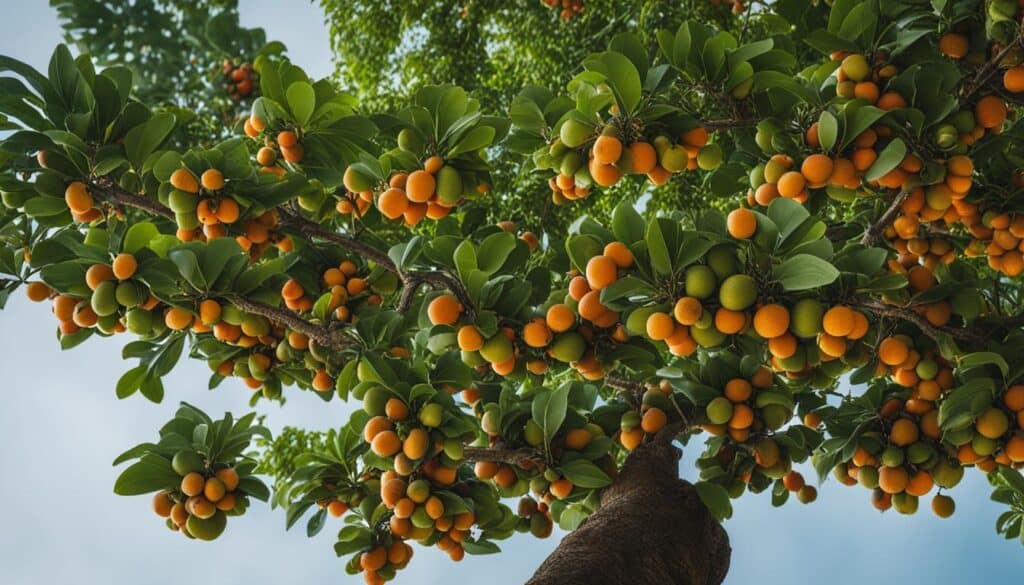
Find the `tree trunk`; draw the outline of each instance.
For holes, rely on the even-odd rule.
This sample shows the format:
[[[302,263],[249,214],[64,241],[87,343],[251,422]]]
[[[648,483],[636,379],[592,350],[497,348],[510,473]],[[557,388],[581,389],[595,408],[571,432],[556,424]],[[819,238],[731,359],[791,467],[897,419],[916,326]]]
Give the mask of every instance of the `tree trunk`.
[[[526,585],[717,585],[723,581],[729,567],[731,550],[726,532],[701,501],[694,487],[678,477],[679,451],[667,441],[656,441],[640,447],[629,456],[615,482],[603,492],[599,509],[564,539],[540,567]]]

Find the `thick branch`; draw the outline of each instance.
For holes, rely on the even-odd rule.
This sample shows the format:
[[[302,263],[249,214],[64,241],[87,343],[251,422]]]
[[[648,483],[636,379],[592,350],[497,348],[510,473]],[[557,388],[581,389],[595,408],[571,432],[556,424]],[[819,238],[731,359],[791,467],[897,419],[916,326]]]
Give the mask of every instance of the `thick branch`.
[[[606,375],[604,379],[604,384],[610,388],[614,388],[624,394],[633,402],[635,406],[639,406],[646,388],[644,384],[614,375]]]
[[[101,200],[117,205],[135,208],[152,214],[172,220],[176,219],[173,211],[155,199],[133,194],[121,188],[108,178],[104,177],[89,185],[92,195],[98,195]]]
[[[356,253],[372,261],[384,269],[397,274],[398,270],[395,264],[386,253],[369,244],[351,236],[328,230],[317,223],[313,222],[282,208],[278,209],[282,224],[294,229],[310,240],[318,239],[339,245]]]
[[[478,462],[483,461],[503,463],[522,467],[531,466],[544,462],[543,454],[535,450],[526,448],[520,449],[512,449],[493,447],[476,447],[466,446],[463,452],[463,459],[472,462]]]
[[[223,298],[238,308],[248,313],[259,315],[278,323],[306,336],[321,346],[335,350],[341,350],[354,345],[354,340],[345,335],[342,330],[332,330],[305,320],[299,315],[289,309],[275,307],[238,295],[227,295]]]
[[[700,121],[701,126],[708,130],[721,130],[754,126],[760,121],[756,119],[732,118],[731,119],[709,120]]]
[[[962,100],[965,102],[970,99],[977,90],[981,88],[996,71],[999,65],[1008,54],[1016,48],[1024,43],[1024,36],[1019,34],[1014,40],[1009,43],[998,53],[982,67],[978,70],[975,76],[969,83],[964,85],[964,90]]]
[[[868,247],[874,246],[878,242],[879,238],[884,231],[892,222],[899,211],[901,206],[910,194],[910,190],[904,189],[899,192],[893,200],[888,209],[866,231],[861,241],[861,244]]]

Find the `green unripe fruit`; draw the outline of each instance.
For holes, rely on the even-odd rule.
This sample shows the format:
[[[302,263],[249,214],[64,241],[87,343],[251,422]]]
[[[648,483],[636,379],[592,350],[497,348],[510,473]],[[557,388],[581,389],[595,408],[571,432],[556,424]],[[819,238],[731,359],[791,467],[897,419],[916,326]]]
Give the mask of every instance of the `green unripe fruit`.
[[[153,324],[153,317],[151,312],[140,308],[128,310],[125,316],[125,324],[127,329],[132,333],[138,335],[146,335],[152,330]]]
[[[368,360],[360,360],[357,366],[357,379],[361,382],[370,382],[383,383],[383,381]]]
[[[462,351],[461,354],[462,361],[468,366],[473,367],[477,367],[485,365],[488,362],[482,357],[478,351]]]
[[[750,187],[755,189],[766,182],[765,171],[766,165],[763,163],[756,165],[748,174]]]
[[[935,449],[927,443],[919,441],[910,445],[907,449],[907,458],[913,465],[922,465],[929,461],[935,454]]]
[[[698,151],[697,160],[698,167],[702,170],[710,171],[716,169],[722,162],[724,154],[721,146],[716,143],[711,143],[704,146]]]
[[[114,281],[104,281],[99,284],[93,292],[90,303],[93,310],[99,317],[111,315],[117,312],[119,307],[116,298],[116,290],[117,286]]]
[[[620,429],[623,431],[629,431],[639,427],[643,419],[638,411],[630,411],[624,412],[620,420]]]
[[[388,391],[378,385],[367,389],[363,397],[363,408],[365,412],[371,416],[385,416],[385,406],[387,402],[392,396]]]
[[[255,315],[246,313],[243,317],[241,325],[242,331],[245,334],[252,337],[261,337],[269,334],[270,330],[270,324],[268,319],[260,315]]]
[[[221,320],[231,325],[240,326],[244,317],[242,311],[233,305],[229,304],[223,304],[221,312]]]
[[[717,282],[715,274],[709,266],[699,265],[695,265],[688,268],[685,273],[685,288],[687,296],[703,299],[709,298],[714,291]]]
[[[770,430],[777,430],[781,428],[792,419],[793,415],[792,411],[780,404],[770,404],[761,409],[762,418],[766,427]]]
[[[441,425],[444,410],[442,405],[435,403],[428,403],[419,411],[418,418],[420,423],[429,428],[435,428]]]
[[[967,134],[974,131],[976,123],[973,112],[966,110],[960,110],[949,117],[948,122],[951,123],[959,134]]]
[[[705,409],[708,420],[713,424],[725,424],[731,419],[733,412],[733,405],[725,396],[720,396],[711,400],[708,404]]]
[[[704,311],[692,327],[698,329],[705,330],[712,329],[713,323],[713,317],[711,311]]]
[[[857,475],[858,482],[863,486],[870,489],[876,489],[879,485],[879,473],[877,469],[871,466],[864,466],[859,468]]]
[[[754,77],[752,76],[742,81],[730,90],[732,97],[738,100],[742,100],[749,96],[753,86],[754,81]]]
[[[527,421],[524,430],[524,438],[528,444],[535,447],[540,445],[543,441],[544,436],[541,427],[534,421],[531,419]]]
[[[701,347],[708,348],[716,347],[720,345],[726,340],[727,336],[713,327],[702,328],[693,327],[690,331],[690,335]]]
[[[223,511],[217,510],[214,515],[207,519],[202,519],[194,515],[190,515],[187,520],[185,527],[191,535],[197,539],[207,541],[211,541],[217,538],[222,534],[226,527],[227,518]]]
[[[936,128],[934,136],[934,141],[939,148],[946,149],[952,148],[957,144],[959,137],[956,127],[951,124],[943,124]]]
[[[919,361],[915,368],[916,375],[923,380],[931,380],[937,375],[939,367],[935,361],[931,359],[924,359]]]
[[[571,117],[565,121],[560,128],[559,132],[559,136],[563,144],[570,148],[575,148],[583,144],[593,134],[593,128]]]
[[[576,151],[569,151],[562,158],[559,167],[559,172],[564,175],[573,176],[578,170],[584,166],[584,161],[581,154]]]
[[[911,515],[917,512],[918,508],[918,497],[904,493],[900,493],[892,495],[892,504],[894,509],[901,514],[907,515]]]
[[[971,441],[971,448],[979,455],[984,457],[994,454],[998,447],[998,443],[992,439],[978,434],[977,433]]]
[[[328,196],[327,193],[322,190],[318,190],[312,192],[304,193],[298,196],[297,200],[301,208],[306,211],[315,212],[319,210],[327,200]]]
[[[198,203],[198,194],[190,193],[177,189],[173,189],[168,196],[168,207],[177,214],[188,214],[196,211]]]
[[[807,355],[806,346],[798,345],[797,349],[793,355],[786,358],[782,358],[778,360],[780,366],[785,370],[789,372],[798,372],[804,370],[807,366]]]
[[[2,201],[4,206],[10,209],[20,209],[30,197],[30,192],[26,191],[4,191],[0,193],[0,201]]]
[[[119,314],[115,313],[107,316],[98,316],[97,319],[96,326],[102,334],[112,334],[116,332],[116,327],[120,320]]]
[[[582,357],[585,350],[586,344],[582,336],[578,333],[574,331],[570,331],[558,335],[554,340],[549,351],[550,355],[554,358],[562,362],[567,363],[577,361]]]
[[[888,447],[881,453],[881,463],[887,467],[896,467],[901,466],[904,462],[904,454],[901,448],[895,447]]]
[[[441,167],[436,176],[436,191],[439,198],[442,202],[449,204],[455,204],[462,198],[463,190],[463,182],[458,172],[452,166],[446,165]]]
[[[587,166],[582,166],[573,174],[574,184],[577,187],[587,188],[593,186],[593,179]]]
[[[140,304],[143,300],[141,292],[136,284],[132,282],[120,282],[115,289],[115,297],[116,301],[121,307],[132,308]]]
[[[402,150],[416,154],[420,154],[424,148],[424,143],[419,133],[415,130],[408,128],[404,128],[399,133],[397,139],[397,145]]]
[[[464,445],[459,439],[445,439],[443,450],[444,454],[453,461],[460,461],[464,456]]]
[[[943,437],[944,441],[958,447],[970,443],[975,434],[973,426],[969,426],[961,429],[952,429],[945,432]]]
[[[948,489],[955,487],[962,480],[964,473],[964,468],[955,462],[942,457],[931,471],[935,485],[941,488]]]
[[[688,153],[684,147],[679,145],[672,145],[662,152],[659,159],[660,165],[668,171],[674,173],[682,171],[686,169],[688,165],[689,159]]]
[[[501,435],[501,412],[497,409],[492,409],[486,411],[481,418],[481,427],[484,432],[493,436]]]
[[[374,179],[362,173],[355,168],[351,166],[344,171],[344,184],[347,189],[352,192],[358,193],[372,190],[374,185]]]
[[[870,66],[864,55],[858,54],[852,54],[843,59],[841,66],[843,73],[851,80],[857,82],[865,80],[870,73]]]
[[[559,472],[551,468],[549,468],[544,472],[543,476],[547,481],[552,482],[558,480],[560,476]]]
[[[541,495],[547,491],[549,485],[549,481],[545,479],[543,475],[532,478],[530,481],[529,488],[534,494]]]
[[[825,308],[823,304],[817,300],[808,298],[799,301],[794,305],[791,315],[790,331],[798,337],[805,339],[813,338],[819,334],[822,330],[822,325]]]
[[[562,142],[560,138],[556,138],[552,143],[548,149],[548,154],[555,160],[559,159],[569,150],[567,146]]]
[[[768,119],[760,121],[756,128],[755,141],[759,148],[766,154],[775,154],[775,149],[773,146],[773,141],[776,134],[780,129],[776,121],[772,119]]]
[[[179,229],[189,231],[194,230],[200,226],[200,222],[196,213],[194,211],[187,213],[175,213],[175,217],[176,223]]]
[[[713,248],[708,252],[706,257],[707,265],[714,273],[718,281],[722,281],[728,277],[738,273],[740,269],[739,263],[733,246],[729,245],[721,245]]]
[[[664,412],[671,412],[673,407],[669,397],[657,389],[646,390],[642,397],[642,406],[646,408],[658,408]]]
[[[513,357],[514,348],[511,342],[503,333],[499,332],[486,341],[479,351],[480,355],[489,362],[493,364],[498,364],[506,362]]]
[[[433,528],[434,522],[427,513],[425,507],[421,506],[417,506],[410,518],[411,523],[418,528]]]
[[[206,466],[203,457],[194,451],[188,450],[180,450],[173,456],[171,464],[172,468],[178,475],[183,477],[189,473],[194,472],[202,472]]]
[[[754,304],[757,299],[757,285],[753,278],[745,274],[735,274],[724,280],[719,291],[719,298],[720,302],[724,308],[735,311],[742,311]]]
[[[628,333],[635,336],[646,335],[646,323],[649,316],[654,313],[659,311],[659,307],[641,307],[632,311],[628,316],[625,323],[625,327]]]

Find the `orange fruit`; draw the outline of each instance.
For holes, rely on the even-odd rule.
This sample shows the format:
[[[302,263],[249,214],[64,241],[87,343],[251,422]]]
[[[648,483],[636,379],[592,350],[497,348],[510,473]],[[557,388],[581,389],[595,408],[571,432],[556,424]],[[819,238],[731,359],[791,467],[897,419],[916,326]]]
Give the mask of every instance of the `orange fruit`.
[[[727,228],[729,233],[733,238],[740,239],[747,239],[753,236],[757,228],[757,223],[756,216],[749,209],[739,208],[730,212],[727,217]]]
[[[776,338],[785,334],[789,328],[790,318],[789,311],[784,306],[777,304],[767,304],[758,309],[754,316],[753,323],[755,331],[761,336],[767,339],[771,339]]]

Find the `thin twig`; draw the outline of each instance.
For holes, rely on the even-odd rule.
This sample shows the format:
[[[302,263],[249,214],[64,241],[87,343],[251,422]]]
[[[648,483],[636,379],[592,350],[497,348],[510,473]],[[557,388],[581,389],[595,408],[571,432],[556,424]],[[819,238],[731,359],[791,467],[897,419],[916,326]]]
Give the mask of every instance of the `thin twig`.
[[[875,245],[878,241],[880,236],[884,231],[892,222],[899,211],[903,203],[909,196],[911,191],[907,189],[903,189],[898,193],[884,213],[878,219],[878,220],[867,229],[861,241],[861,244],[868,247]]]
[[[523,464],[533,465],[544,463],[543,455],[536,450],[527,448],[517,449],[512,449],[492,447],[478,447],[466,446],[463,451],[463,459],[472,462],[496,462],[519,466]]]
[[[354,346],[357,343],[342,330],[331,330],[326,327],[309,322],[290,309],[276,307],[238,295],[231,294],[221,297],[243,311],[253,314],[262,316],[272,321],[289,328],[308,337],[320,346],[336,350],[340,350]]]
[[[98,195],[101,200],[117,205],[135,208],[174,221],[175,215],[173,211],[155,199],[133,194],[121,188],[108,178],[104,177],[89,184],[89,190],[94,195]]]

